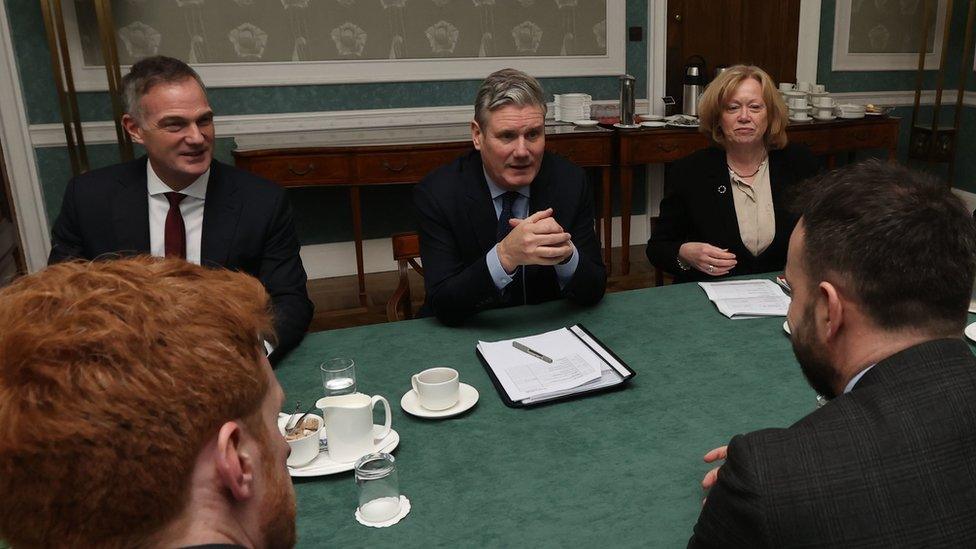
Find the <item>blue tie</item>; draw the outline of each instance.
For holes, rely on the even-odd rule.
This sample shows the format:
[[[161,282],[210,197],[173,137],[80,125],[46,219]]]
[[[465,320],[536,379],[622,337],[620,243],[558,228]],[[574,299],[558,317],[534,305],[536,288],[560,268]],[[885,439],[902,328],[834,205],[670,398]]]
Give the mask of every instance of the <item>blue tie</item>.
[[[513,206],[516,200],[520,195],[518,192],[510,191],[502,194],[502,209],[499,217],[496,236],[496,242],[500,242],[511,232],[512,228],[508,222],[513,216]]]

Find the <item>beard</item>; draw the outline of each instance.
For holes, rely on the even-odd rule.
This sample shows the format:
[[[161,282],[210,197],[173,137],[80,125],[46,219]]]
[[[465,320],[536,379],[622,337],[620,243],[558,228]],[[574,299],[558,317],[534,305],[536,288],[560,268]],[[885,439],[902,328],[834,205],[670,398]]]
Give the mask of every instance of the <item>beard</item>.
[[[792,334],[791,341],[795,356],[808,383],[817,393],[829,399],[833,399],[836,395],[832,383],[834,376],[834,370],[824,349],[814,338],[814,308],[812,302],[804,311],[800,325],[791,327]]]
[[[262,451],[263,455],[262,464],[264,476],[268,483],[260,507],[261,525],[265,546],[270,549],[289,549],[295,546],[296,540],[296,503],[293,485],[284,462],[275,459],[274,452],[269,441],[264,441]]]

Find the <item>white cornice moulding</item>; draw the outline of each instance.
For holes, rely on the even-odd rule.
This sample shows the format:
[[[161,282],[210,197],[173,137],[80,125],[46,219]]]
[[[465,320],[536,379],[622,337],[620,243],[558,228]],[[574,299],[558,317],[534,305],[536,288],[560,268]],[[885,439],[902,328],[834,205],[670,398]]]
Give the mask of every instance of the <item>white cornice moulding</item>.
[[[465,124],[473,118],[473,106],[460,106],[309,112],[216,116],[215,129],[218,138],[233,138],[250,135],[276,133],[293,133],[307,131],[386,128],[397,127],[426,126],[444,124]],[[36,124],[30,126],[31,141],[34,147],[66,147],[63,125],[59,124]],[[84,140],[87,145],[116,144],[116,136],[113,121],[98,121],[83,123]],[[636,111],[648,113],[649,101],[645,99],[636,100]],[[613,100],[592,101],[594,105],[615,104]],[[549,113],[554,113],[554,106],[549,104]]]

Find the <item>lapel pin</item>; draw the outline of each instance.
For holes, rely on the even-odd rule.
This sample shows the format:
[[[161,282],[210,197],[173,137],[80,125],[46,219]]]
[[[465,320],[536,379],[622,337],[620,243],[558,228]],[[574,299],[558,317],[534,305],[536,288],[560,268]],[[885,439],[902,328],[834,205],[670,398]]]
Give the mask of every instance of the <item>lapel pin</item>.
[[[718,193],[723,194],[727,191],[725,190],[727,190],[725,185],[719,185],[717,189]]]

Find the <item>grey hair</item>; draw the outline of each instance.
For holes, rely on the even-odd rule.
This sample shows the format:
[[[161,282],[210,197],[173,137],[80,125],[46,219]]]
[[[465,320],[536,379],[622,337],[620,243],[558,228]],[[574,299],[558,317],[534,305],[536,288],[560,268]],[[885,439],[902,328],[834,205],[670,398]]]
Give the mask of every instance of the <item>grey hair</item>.
[[[158,84],[169,83],[177,83],[192,78],[199,84],[202,90],[206,93],[206,89],[200,76],[188,65],[182,61],[171,57],[161,56],[152,56],[140,60],[132,65],[131,69],[122,79],[122,97],[124,111],[138,121],[142,121],[141,101],[142,97]]]
[[[537,106],[541,108],[544,118],[547,111],[544,93],[541,84],[533,77],[517,69],[505,68],[490,74],[482,83],[477,94],[475,104],[475,120],[483,130],[487,122],[488,113],[506,105],[525,106]]]

